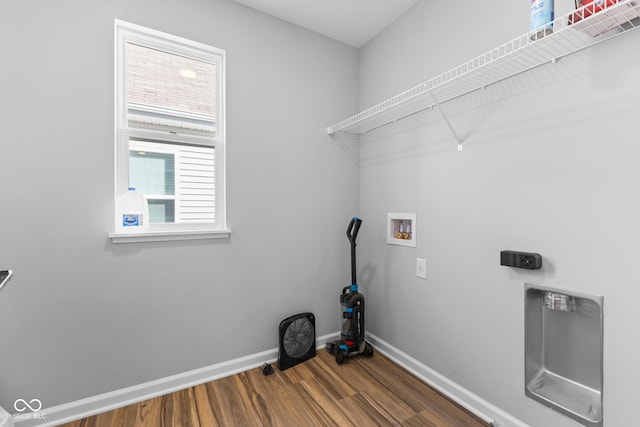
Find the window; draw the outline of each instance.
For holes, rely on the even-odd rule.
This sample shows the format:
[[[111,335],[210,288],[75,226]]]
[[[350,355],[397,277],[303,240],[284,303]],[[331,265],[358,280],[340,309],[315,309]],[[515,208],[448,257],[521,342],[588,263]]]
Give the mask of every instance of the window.
[[[125,236],[112,234],[114,241],[157,240],[180,238],[198,238],[227,237],[230,231],[226,228],[224,157],[225,147],[224,130],[224,51],[164,33],[116,20],[116,197],[133,187],[145,196],[149,205],[149,231],[143,236]]]

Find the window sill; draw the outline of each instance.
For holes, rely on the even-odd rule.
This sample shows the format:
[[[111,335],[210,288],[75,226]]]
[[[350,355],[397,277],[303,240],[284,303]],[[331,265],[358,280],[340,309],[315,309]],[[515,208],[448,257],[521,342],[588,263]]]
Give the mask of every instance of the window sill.
[[[219,230],[195,230],[153,231],[141,233],[110,233],[109,236],[113,244],[126,243],[157,242],[168,241],[194,240],[211,239],[228,239],[231,233],[231,229],[221,229]]]

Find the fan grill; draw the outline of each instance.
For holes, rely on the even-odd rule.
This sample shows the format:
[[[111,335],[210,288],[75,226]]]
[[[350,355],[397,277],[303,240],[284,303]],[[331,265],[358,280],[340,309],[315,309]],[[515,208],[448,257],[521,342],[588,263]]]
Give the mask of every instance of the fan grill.
[[[284,336],[284,349],[289,355],[295,358],[302,357],[309,349],[313,343],[314,337],[314,330],[313,326],[309,320],[305,318],[299,318],[295,320],[286,328]]]

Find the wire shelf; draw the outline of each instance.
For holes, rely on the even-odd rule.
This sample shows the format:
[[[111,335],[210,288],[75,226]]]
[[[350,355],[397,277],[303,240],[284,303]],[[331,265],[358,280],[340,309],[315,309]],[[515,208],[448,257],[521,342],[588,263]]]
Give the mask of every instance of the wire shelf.
[[[595,1],[571,13],[556,19],[552,23],[523,35],[493,49],[435,77],[327,128],[327,133],[331,135],[339,131],[362,134],[394,122],[423,110],[463,95],[568,55],[640,27],[640,0],[606,0],[603,5],[597,6]],[[418,101],[429,98],[434,102],[426,106]]]

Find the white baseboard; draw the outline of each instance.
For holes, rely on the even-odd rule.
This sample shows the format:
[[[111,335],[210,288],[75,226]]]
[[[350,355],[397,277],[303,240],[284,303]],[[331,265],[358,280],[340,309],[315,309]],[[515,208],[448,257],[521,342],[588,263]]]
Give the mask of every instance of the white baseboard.
[[[373,345],[375,349],[443,394],[495,427],[529,427],[526,424],[490,403],[458,384],[454,382],[376,336],[367,332],[367,340]]]
[[[42,409],[32,417],[27,414],[21,418],[14,418],[15,427],[52,427],[147,400],[259,367],[265,363],[274,363],[277,359],[278,348],[276,348],[179,374],[52,407]],[[528,427],[525,424],[454,382],[443,376],[415,359],[372,334],[367,334],[367,340],[374,348],[445,395],[496,427]],[[339,332],[317,337],[316,342],[318,349],[324,349],[327,342],[339,339]]]
[[[144,401],[180,390],[253,369],[267,363],[272,363],[277,360],[278,348],[265,351],[179,374],[102,394],[72,402],[48,408],[43,408],[37,413],[14,419],[15,427],[51,427]],[[324,349],[327,342],[339,339],[339,332],[316,337],[316,344],[318,349]]]

